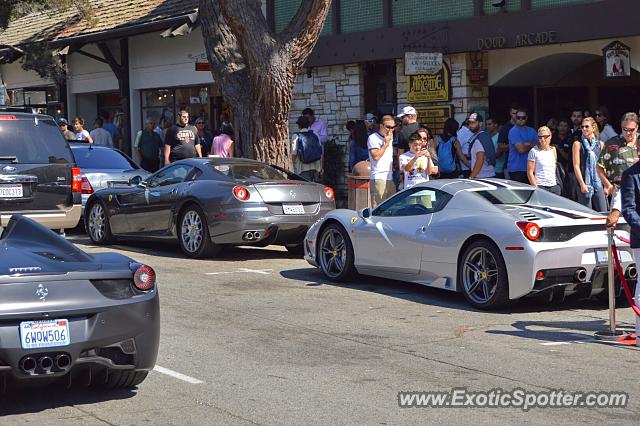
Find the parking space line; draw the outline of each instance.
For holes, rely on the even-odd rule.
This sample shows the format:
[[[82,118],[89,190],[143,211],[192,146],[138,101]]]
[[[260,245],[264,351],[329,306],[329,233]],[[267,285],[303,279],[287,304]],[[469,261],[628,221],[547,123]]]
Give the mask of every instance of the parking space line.
[[[225,271],[213,272],[205,273],[205,275],[219,275],[239,273],[252,273],[264,275],[270,275],[273,270],[274,269],[260,269],[240,268],[236,269],[238,270],[232,271]]]
[[[583,340],[563,341],[556,341],[544,342],[540,343],[540,345],[549,346],[568,345],[573,344],[582,344],[592,342],[596,340],[594,339],[585,339]]]
[[[153,370],[158,372],[186,382],[192,384],[201,384],[205,382],[194,378],[172,370],[156,365]]]

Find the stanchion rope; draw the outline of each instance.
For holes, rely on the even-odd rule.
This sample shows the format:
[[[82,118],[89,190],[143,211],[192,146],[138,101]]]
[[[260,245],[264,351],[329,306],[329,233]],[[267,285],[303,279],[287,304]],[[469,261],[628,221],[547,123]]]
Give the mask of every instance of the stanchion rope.
[[[613,240],[611,245],[613,258],[616,270],[619,276],[624,292],[629,303],[634,312],[638,316],[640,316],[640,308],[636,304],[633,296],[631,293],[630,289],[623,272],[616,244]],[[629,244],[630,240],[626,238],[619,236],[614,233],[613,236],[621,241]]]

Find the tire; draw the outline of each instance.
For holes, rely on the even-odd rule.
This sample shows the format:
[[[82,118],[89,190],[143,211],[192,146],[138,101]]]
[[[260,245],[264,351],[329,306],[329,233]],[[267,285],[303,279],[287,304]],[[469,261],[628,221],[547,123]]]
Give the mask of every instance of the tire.
[[[330,280],[336,282],[341,282],[345,281],[353,275],[355,271],[354,264],[354,255],[353,248],[348,235],[344,228],[340,225],[334,223],[325,227],[322,231],[318,239],[317,257],[320,268],[325,276]]]
[[[87,234],[93,243],[100,245],[108,244],[112,242],[113,238],[110,227],[109,218],[106,212],[106,206],[102,201],[98,200],[89,205],[85,212],[85,227]]]
[[[285,245],[285,247],[290,254],[297,256],[304,256],[304,243],[301,243],[297,244],[293,244]]]
[[[148,371],[133,371],[111,370],[108,373],[107,382],[96,384],[97,387],[110,390],[131,388],[140,384],[145,380],[148,374]]]
[[[458,284],[468,302],[476,308],[485,309],[495,309],[505,306],[509,300],[509,286],[507,272],[504,260],[498,248],[488,240],[479,240],[470,244],[465,250],[458,265]]]
[[[189,204],[181,214],[177,226],[177,231],[179,243],[182,250],[187,256],[194,258],[203,258],[215,255],[221,249],[211,241],[208,228],[206,217],[200,207],[194,204]]]

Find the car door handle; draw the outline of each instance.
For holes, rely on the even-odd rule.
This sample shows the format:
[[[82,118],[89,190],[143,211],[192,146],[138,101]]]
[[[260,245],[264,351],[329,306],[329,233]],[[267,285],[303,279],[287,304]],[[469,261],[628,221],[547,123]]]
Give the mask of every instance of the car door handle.
[[[178,190],[174,188],[174,190],[173,188],[170,192],[171,195],[175,195],[177,191]]]
[[[427,227],[425,226],[423,226],[419,228],[419,231],[423,233],[425,233],[427,231]]]

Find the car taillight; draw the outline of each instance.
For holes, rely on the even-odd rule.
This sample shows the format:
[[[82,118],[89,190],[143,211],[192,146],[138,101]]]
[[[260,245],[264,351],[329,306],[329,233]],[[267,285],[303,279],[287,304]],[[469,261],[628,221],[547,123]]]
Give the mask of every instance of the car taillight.
[[[0,115],[0,121],[9,120],[15,120],[17,119],[15,115]]]
[[[233,194],[235,198],[241,201],[246,201],[250,198],[250,194],[248,189],[242,186],[235,186],[233,189]]]
[[[138,290],[144,291],[148,291],[152,289],[155,285],[156,281],[156,275],[154,270],[150,266],[144,265],[139,265],[134,271],[133,275],[133,279],[134,285]]]
[[[82,181],[81,172],[80,168],[75,168],[75,167],[71,169],[72,171],[72,192],[81,192],[82,188]]]
[[[90,194],[94,193],[94,191],[88,179],[84,176],[82,176],[81,181],[81,193],[84,194]]]
[[[535,241],[539,239],[541,234],[541,229],[536,223],[520,221],[515,224],[520,228],[523,233],[525,237],[531,241]]]
[[[325,187],[324,189],[324,193],[327,199],[332,200],[334,200],[334,190],[330,187]]]

